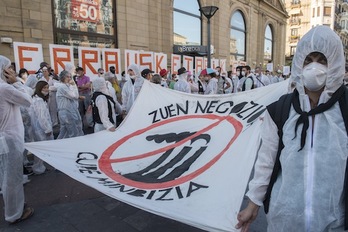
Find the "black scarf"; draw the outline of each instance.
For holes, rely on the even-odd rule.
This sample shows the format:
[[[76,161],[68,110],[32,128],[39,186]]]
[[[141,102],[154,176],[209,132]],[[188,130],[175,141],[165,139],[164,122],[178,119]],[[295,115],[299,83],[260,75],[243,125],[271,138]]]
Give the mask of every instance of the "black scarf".
[[[296,137],[297,129],[299,125],[303,123],[303,126],[301,134],[301,147],[298,151],[302,150],[305,144],[307,132],[307,130],[309,126],[309,116],[313,116],[313,115],[321,113],[331,108],[343,95],[346,87],[343,84],[341,87],[334,92],[332,96],[326,103],[322,103],[308,112],[302,111],[300,107],[299,94],[297,90],[295,88],[294,92],[294,96],[292,100],[292,103],[295,110],[300,116],[297,121],[296,123],[295,130],[295,135],[294,140]]]

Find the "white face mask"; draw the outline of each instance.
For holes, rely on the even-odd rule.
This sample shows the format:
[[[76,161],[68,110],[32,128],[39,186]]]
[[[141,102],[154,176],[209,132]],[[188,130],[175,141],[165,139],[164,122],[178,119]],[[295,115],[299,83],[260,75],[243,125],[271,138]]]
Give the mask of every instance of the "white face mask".
[[[22,79],[27,79],[28,75],[27,74],[23,74],[22,77]]]
[[[131,79],[135,79],[136,78],[135,74],[134,76],[130,76]]]
[[[238,76],[240,76],[240,71],[237,71],[236,74]]]
[[[245,71],[242,71],[241,75],[242,73],[242,76],[244,76],[246,75]]]
[[[325,86],[327,77],[327,70],[328,68],[326,66],[316,62],[313,62],[304,67],[302,75],[303,75],[303,83],[306,88],[311,91],[317,91],[321,89],[321,88]]]
[[[45,96],[47,96],[49,93],[49,91],[41,91],[41,93]]]

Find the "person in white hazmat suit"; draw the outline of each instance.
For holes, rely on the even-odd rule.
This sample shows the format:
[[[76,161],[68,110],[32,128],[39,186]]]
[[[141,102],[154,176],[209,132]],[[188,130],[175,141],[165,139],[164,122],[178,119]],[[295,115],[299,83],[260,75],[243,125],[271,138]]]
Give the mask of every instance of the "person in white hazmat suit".
[[[341,40],[328,26],[318,26],[311,29],[300,41],[297,46],[297,50],[292,63],[292,73],[289,83],[296,82],[296,88],[293,94],[289,116],[283,127],[283,134],[282,138],[284,145],[280,155],[281,170],[275,182],[271,192],[269,210],[267,215],[268,231],[275,232],[292,232],[305,231],[309,232],[332,231],[344,231],[344,217],[348,212],[344,212],[344,185],[347,155],[348,155],[347,134],[338,99],[345,97],[343,82],[345,70],[345,58]],[[256,218],[259,208],[263,203],[277,154],[278,141],[277,127],[266,110],[261,131],[262,143],[254,169],[254,178],[250,181],[247,195],[249,199],[249,205],[237,215],[239,223],[235,226],[247,232],[251,222]]]
[[[54,83],[59,82],[54,79],[53,78],[50,74],[51,69],[50,69],[46,66],[42,68],[42,74],[43,74],[39,81],[43,81],[42,80],[46,81],[49,85],[49,94],[48,105],[51,118],[53,126],[59,125],[58,124],[58,115],[57,108],[56,93],[57,89],[54,85]]]
[[[112,85],[112,82],[115,77],[113,73],[109,72],[106,72],[104,75],[105,83],[106,81],[106,86],[110,95],[116,103],[118,103],[118,104],[117,105],[121,107],[121,106],[118,102],[117,100],[116,92]],[[121,110],[122,112],[122,109]]]
[[[183,67],[179,69],[178,70],[178,80],[174,85],[174,90],[180,91],[182,92],[191,93],[191,87],[187,80],[188,74],[187,70]]]
[[[95,120],[94,131],[95,133],[104,130],[113,131],[111,132],[115,131],[116,125],[116,115],[115,111],[116,107],[116,103],[112,97],[111,97],[107,88],[105,79],[103,78],[97,78],[93,83],[93,88],[94,92],[92,98],[92,104],[93,110],[97,110],[98,114],[97,116],[98,120],[96,122]]]
[[[35,91],[33,95],[33,101],[31,106],[29,110],[31,121],[33,136],[33,141],[39,141],[52,140],[54,139],[53,132],[53,125],[50,115],[49,108],[48,104],[50,95],[49,94],[49,83],[46,82],[46,80],[40,80],[36,85]],[[32,167],[33,172],[38,175],[46,172],[46,168],[42,160],[35,156],[34,159],[34,163]]]
[[[2,192],[4,204],[5,215],[5,220],[11,223],[15,223],[27,219],[32,215],[34,211],[31,207],[25,206],[25,200],[23,186],[23,162],[24,140],[24,128],[20,111],[20,106],[28,107],[32,104],[32,99],[26,92],[23,85],[16,79],[16,74],[10,67],[11,63],[10,60],[3,56],[0,56],[0,112],[0,184]]]
[[[58,110],[58,116],[60,124],[60,132],[57,139],[70,138],[84,135],[82,128],[82,122],[80,114],[78,110],[78,101],[79,95],[77,87],[74,81],[72,80],[71,75],[68,71],[62,71],[59,76],[60,83],[55,83],[55,86],[57,89],[56,97]]]
[[[142,76],[141,76],[139,67],[135,64],[131,64],[128,68],[127,71],[130,78],[124,85],[122,89],[122,112],[124,118],[127,115],[138,95],[145,80]]]

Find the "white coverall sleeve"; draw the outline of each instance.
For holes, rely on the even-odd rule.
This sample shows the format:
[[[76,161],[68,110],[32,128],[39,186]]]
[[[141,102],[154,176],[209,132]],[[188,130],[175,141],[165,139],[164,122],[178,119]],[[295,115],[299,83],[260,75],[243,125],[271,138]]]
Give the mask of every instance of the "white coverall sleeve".
[[[105,129],[109,130],[110,128],[114,127],[114,124],[111,123],[108,116],[109,109],[108,108],[108,101],[106,97],[102,95],[99,95],[96,99],[96,105],[98,109],[99,115],[102,123]]]
[[[49,133],[52,132],[52,123],[48,108],[47,104],[45,103],[43,99],[39,98],[37,98],[37,99],[33,101],[32,107],[32,111],[34,114],[32,117],[34,116],[38,122],[38,123],[45,133]],[[33,129],[36,130],[36,128]]]
[[[199,91],[198,86],[198,84],[196,83],[188,83],[190,84],[191,92],[198,92]]]
[[[124,111],[126,110],[127,96],[126,89],[127,85],[126,87],[127,82],[126,82],[123,87],[122,90],[121,94],[122,98],[122,110]]]
[[[253,179],[249,182],[249,190],[246,195],[251,201],[260,206],[262,205],[264,200],[267,189],[273,169],[278,149],[279,136],[277,132],[278,130],[276,125],[267,111],[266,110],[261,128],[261,134],[262,144],[258,154],[254,169],[254,175]]]
[[[121,114],[122,112],[122,106],[116,99],[115,104],[115,113],[117,114]]]
[[[27,92],[24,86],[20,82],[16,82],[13,84],[11,85],[15,88],[8,88],[8,90],[5,97],[7,101],[15,105],[21,106],[28,107],[30,106],[32,102],[32,98],[31,97]]]
[[[61,94],[65,97],[69,99],[72,99],[77,100],[79,97],[78,89],[76,85],[70,85],[65,88],[61,88]]]
[[[131,82],[131,80],[128,80],[124,85],[122,89],[122,94],[121,92],[122,98],[122,109],[123,111],[127,111],[127,107],[130,96],[131,87],[129,82]]]
[[[57,91],[57,87],[53,85],[49,86],[49,91],[52,92],[56,92]]]
[[[186,88],[185,92],[190,93],[191,93],[191,87],[189,83],[187,82]]]

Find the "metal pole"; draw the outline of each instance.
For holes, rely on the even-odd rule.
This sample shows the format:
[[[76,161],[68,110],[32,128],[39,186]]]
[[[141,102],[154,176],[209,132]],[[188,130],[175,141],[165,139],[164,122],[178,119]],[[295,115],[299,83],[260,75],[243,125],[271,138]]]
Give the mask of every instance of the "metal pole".
[[[207,58],[207,67],[210,68],[211,68],[211,42],[210,38],[211,40],[210,35],[210,18],[208,18],[207,25],[208,41],[208,46],[207,53],[208,51]]]

